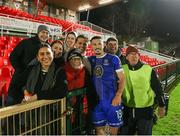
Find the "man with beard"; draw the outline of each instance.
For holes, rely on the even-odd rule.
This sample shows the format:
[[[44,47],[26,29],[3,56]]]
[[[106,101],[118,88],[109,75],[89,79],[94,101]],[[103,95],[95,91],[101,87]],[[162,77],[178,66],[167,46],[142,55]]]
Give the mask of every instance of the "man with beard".
[[[41,25],[38,27],[37,34],[35,37],[30,37],[32,38],[22,40],[14,49],[11,53],[10,56],[10,61],[12,65],[15,70],[14,74],[11,81],[9,88],[8,93],[7,105],[11,105],[15,104],[20,103],[23,97],[22,87],[26,81],[25,81],[28,71],[28,67],[35,64],[37,61],[36,56],[40,46],[46,43],[49,37],[50,32],[49,28],[45,25]]]
[[[120,58],[122,65],[126,63],[126,61],[125,56],[122,55],[121,50],[118,46],[118,40],[116,38],[112,37],[111,37],[107,39],[106,44],[106,49],[105,47],[106,52],[112,54],[116,55]]]
[[[91,43],[95,56],[91,56],[89,59],[91,64],[92,70],[92,76],[94,85],[96,89],[96,91],[99,97],[99,102],[94,108],[92,112],[92,119],[93,123],[95,126],[97,135],[104,135],[106,134],[105,129],[106,124],[108,125],[110,129],[109,128],[110,135],[117,135],[118,128],[123,125],[122,118],[122,111],[123,107],[121,104],[121,98],[123,91],[125,83],[125,78],[123,70],[119,59],[117,56],[105,53],[104,51],[104,47],[102,38],[98,36],[96,36],[91,39]]]

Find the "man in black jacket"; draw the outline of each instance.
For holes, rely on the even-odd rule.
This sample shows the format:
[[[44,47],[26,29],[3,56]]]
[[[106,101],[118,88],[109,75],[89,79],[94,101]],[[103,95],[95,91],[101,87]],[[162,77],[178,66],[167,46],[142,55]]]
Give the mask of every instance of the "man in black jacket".
[[[139,59],[140,55],[138,49],[132,46],[129,46],[126,51],[126,54],[127,64],[123,65],[123,67],[126,77],[126,84],[125,88],[123,92],[123,98],[122,98],[124,106],[124,112],[123,116],[124,122],[124,126],[121,127],[120,133],[124,135],[135,135],[133,134],[142,135],[152,135],[153,117],[153,108],[154,100],[155,96],[156,96],[158,104],[158,113],[159,117],[163,117],[165,114],[165,104],[162,90],[161,85],[154,70],[148,65],[142,63]]]
[[[28,71],[28,67],[36,63],[37,61],[36,56],[38,51],[40,47],[40,45],[46,44],[49,37],[50,31],[48,27],[44,25],[40,25],[38,28],[36,36],[28,39],[23,40],[15,47],[10,56],[10,61],[12,65],[15,70],[14,74],[11,81],[9,88],[8,93],[7,105],[11,105],[15,104],[20,103],[23,97],[22,88],[22,87],[26,81],[25,81]]]

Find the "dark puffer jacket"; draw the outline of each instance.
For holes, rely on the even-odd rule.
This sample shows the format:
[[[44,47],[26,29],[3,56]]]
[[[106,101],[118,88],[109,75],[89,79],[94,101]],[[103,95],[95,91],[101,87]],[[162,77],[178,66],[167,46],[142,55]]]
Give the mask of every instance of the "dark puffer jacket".
[[[14,74],[11,81],[8,92],[8,98],[9,96],[11,97],[11,101],[8,105],[16,104],[17,103],[21,102],[23,95],[21,91],[22,86],[25,84],[27,77],[29,63],[36,58],[37,53],[40,47],[40,41],[37,35],[36,36],[28,39],[22,40],[14,49],[11,53],[10,56],[10,61],[15,70]]]

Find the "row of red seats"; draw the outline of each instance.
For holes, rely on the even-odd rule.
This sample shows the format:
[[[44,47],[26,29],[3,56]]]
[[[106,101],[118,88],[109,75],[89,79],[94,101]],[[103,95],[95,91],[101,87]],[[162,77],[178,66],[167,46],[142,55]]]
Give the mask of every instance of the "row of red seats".
[[[165,61],[157,60],[159,59],[150,57],[147,55],[141,55],[140,58],[140,60],[150,65],[151,66],[155,66],[159,65],[164,64],[167,62]]]
[[[13,36],[9,37],[11,36],[1,36],[0,39],[0,66],[6,65],[10,65],[9,58],[10,54],[16,45],[23,39],[25,38],[21,38]]]
[[[92,49],[92,45],[89,45],[86,47],[85,54],[83,55],[87,56],[91,56],[95,55]]]
[[[166,62],[166,61],[159,60],[156,58],[150,57],[147,55],[140,54],[140,60],[145,63],[148,64],[153,67],[153,66],[157,66],[163,64],[167,63]],[[121,51],[122,49],[122,54],[124,54],[125,56],[126,48],[122,48]]]
[[[9,58],[10,54],[14,48],[23,38],[12,36],[1,36],[0,39],[0,97],[4,96],[4,99],[6,99],[7,95],[7,93],[12,76],[12,75],[14,72],[14,70],[10,63]]]
[[[166,68],[165,67],[161,67],[156,69],[155,70],[159,77],[160,80],[161,78],[161,80],[165,78],[166,70]]]
[[[94,31],[90,28],[86,26],[76,23],[71,22],[66,20],[63,20],[59,19],[46,16],[41,15],[37,15],[41,18],[41,20],[49,22],[56,24],[61,25],[63,29],[63,31],[67,29],[69,30],[67,31],[72,31],[78,29],[79,28],[80,29],[84,29],[82,30],[88,31],[94,33],[96,32]]]
[[[166,72],[168,76],[169,75],[172,74],[176,72],[176,64],[171,64],[169,65],[168,65],[164,67],[160,67],[155,69],[156,72],[161,80],[165,78]]]
[[[156,58],[148,57],[150,56],[146,55],[140,54],[140,59],[143,63],[148,64],[153,67],[153,66],[157,66],[163,64],[167,63],[166,62],[166,61],[159,60]],[[160,79],[164,79],[166,72],[166,68],[164,67],[159,67],[161,68],[155,69],[155,70],[158,75]],[[121,51],[122,49],[122,54],[124,54],[124,56],[126,52],[126,48],[122,48]],[[174,68],[170,68],[171,70]]]
[[[1,98],[4,94],[5,101],[7,97],[7,94],[9,86],[12,76],[13,72],[12,74],[13,71],[11,66],[3,66],[1,67],[0,68],[0,96]]]
[[[24,39],[25,38],[14,37],[16,36],[11,37],[7,36],[1,36],[0,39],[0,49],[3,50],[9,49],[12,50],[20,41]]]
[[[0,97],[1,97],[3,93],[6,99],[7,93],[9,86],[12,76],[12,75],[14,72],[14,70],[10,63],[9,58],[5,57],[0,57]]]
[[[68,21],[55,18],[41,15],[35,16],[32,15],[28,13],[18,9],[14,9],[9,7],[4,6],[0,6],[0,13],[4,14],[11,15],[11,17],[23,17],[23,18],[28,20],[31,19],[33,21],[37,21],[42,22],[47,21],[45,22],[53,23],[59,25],[63,27],[63,30],[65,30],[69,28],[68,32],[69,31],[72,31],[77,29],[79,28],[92,33],[97,33],[97,32],[92,30],[92,29],[87,26],[82,25],[77,23],[75,23]],[[72,28],[70,27],[73,26]]]
[[[11,17],[21,17],[22,18],[23,17],[25,19],[40,20],[40,18],[36,16],[34,16],[28,13],[23,11],[24,10],[15,9],[5,6],[0,6],[0,13],[4,14],[11,15]]]

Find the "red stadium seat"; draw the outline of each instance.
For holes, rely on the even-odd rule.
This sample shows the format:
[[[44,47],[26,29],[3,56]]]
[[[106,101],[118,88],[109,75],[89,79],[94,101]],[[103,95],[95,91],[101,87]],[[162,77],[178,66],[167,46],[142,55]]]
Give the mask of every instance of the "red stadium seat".
[[[8,90],[12,76],[11,74],[11,70],[9,66],[5,67],[2,67],[1,70],[0,74],[0,78],[1,84],[0,82],[1,86],[1,90],[0,91],[1,91],[1,95],[4,94],[6,100]]]
[[[0,57],[0,67],[3,66],[4,61],[3,63],[3,57]]]

